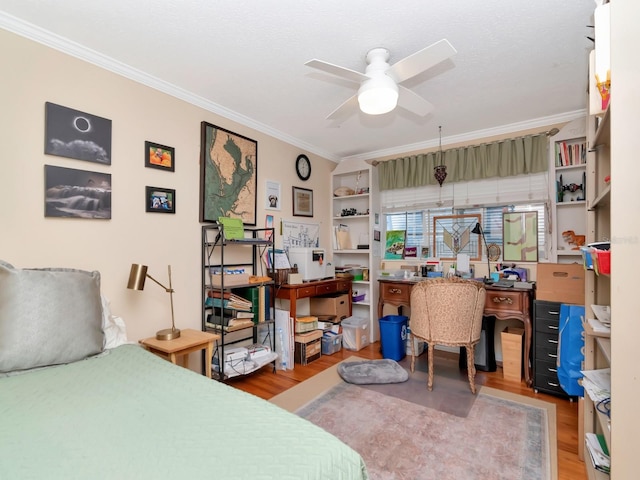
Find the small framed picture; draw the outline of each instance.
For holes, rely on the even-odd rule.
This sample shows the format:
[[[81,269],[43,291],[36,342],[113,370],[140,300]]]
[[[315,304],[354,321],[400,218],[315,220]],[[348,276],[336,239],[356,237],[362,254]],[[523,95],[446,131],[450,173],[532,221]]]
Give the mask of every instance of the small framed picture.
[[[313,190],[303,188],[292,186],[293,200],[293,215],[298,216],[313,217]]]
[[[281,192],[280,183],[275,181],[267,180],[266,183],[266,187],[265,208],[271,210],[280,210]]]
[[[145,167],[152,168],[174,172],[175,170],[175,148],[147,141],[145,141]]]
[[[146,212],[161,213],[175,213],[176,203],[176,191],[173,189],[169,189],[157,187],[146,186],[145,193]]]

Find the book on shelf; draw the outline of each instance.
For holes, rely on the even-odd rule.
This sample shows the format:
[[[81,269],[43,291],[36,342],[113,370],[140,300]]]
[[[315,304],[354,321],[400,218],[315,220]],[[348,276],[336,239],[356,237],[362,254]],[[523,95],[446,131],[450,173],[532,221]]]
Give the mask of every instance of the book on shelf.
[[[610,461],[609,452],[603,434],[586,433],[586,437],[585,442],[593,465],[595,469],[605,473],[610,473]]]
[[[253,326],[253,320],[248,318],[226,317],[225,316],[221,317],[217,315],[210,314],[207,318],[206,325],[211,328],[222,329],[226,331],[233,331],[241,329],[248,328]]]
[[[240,296],[230,292],[222,292],[219,290],[210,290],[208,293],[208,297],[205,302],[206,306],[221,307],[226,309],[251,311],[252,305],[250,301]]]
[[[263,285],[243,288],[236,290],[243,300],[249,304],[251,312],[253,312],[253,318],[256,323],[264,322],[266,320],[270,320],[269,294],[269,289]]]

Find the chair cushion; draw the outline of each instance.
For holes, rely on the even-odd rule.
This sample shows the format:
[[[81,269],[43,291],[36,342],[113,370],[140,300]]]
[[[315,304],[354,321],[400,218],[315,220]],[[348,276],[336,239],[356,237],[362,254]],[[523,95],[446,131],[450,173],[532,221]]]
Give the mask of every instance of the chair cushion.
[[[100,273],[69,269],[18,269],[7,263],[0,261],[0,372],[4,373],[77,361],[99,353],[103,350],[104,336],[102,328],[102,309],[100,291]]]

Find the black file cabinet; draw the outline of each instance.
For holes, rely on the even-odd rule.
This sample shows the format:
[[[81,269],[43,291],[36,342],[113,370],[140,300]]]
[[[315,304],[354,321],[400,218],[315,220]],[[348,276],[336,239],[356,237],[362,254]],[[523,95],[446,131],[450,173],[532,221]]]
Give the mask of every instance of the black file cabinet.
[[[540,391],[565,397],[569,397],[560,385],[557,374],[557,359],[559,335],[560,303],[540,300],[534,300],[534,317],[533,354],[534,376],[533,387],[536,392]]]

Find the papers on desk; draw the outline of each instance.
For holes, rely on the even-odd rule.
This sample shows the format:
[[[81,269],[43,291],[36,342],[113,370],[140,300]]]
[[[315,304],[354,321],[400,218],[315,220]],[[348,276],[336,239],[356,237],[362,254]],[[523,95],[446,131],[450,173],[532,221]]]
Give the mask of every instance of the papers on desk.
[[[610,326],[611,322],[611,315],[610,306],[594,305],[592,303],[591,308],[595,315],[598,321],[602,324],[606,326]]]

